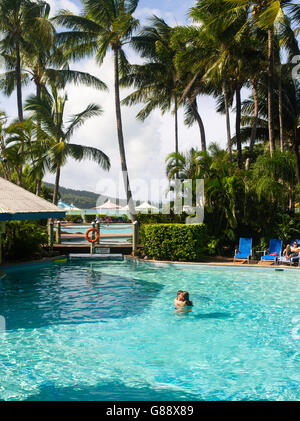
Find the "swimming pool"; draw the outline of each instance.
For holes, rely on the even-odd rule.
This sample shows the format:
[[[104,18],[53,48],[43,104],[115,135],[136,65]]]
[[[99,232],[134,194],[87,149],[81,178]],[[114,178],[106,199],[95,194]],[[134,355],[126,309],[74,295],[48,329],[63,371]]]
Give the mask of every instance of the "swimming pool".
[[[101,223],[100,227],[100,231],[101,235],[104,234],[124,234],[131,235],[132,233],[132,225],[130,224],[112,224],[106,225]],[[91,228],[91,224],[83,225],[66,225],[62,224],[61,227],[61,231],[65,233],[74,234],[76,233],[85,234],[87,230]]]
[[[7,331],[0,334],[0,399],[9,400],[247,400],[300,400],[300,366],[299,337],[297,326],[300,322],[300,273],[292,270],[281,272],[268,269],[172,265],[155,265],[130,261],[119,262],[71,261],[7,269],[8,276],[0,281],[0,314],[6,318]],[[173,300],[178,289],[188,289],[195,304],[190,313],[174,313]]]

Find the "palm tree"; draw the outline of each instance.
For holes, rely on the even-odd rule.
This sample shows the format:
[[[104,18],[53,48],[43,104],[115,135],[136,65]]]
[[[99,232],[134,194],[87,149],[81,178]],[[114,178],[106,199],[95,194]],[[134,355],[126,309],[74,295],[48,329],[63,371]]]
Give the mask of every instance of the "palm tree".
[[[190,179],[194,181],[199,178],[204,179],[205,193],[205,201],[206,215],[211,214],[215,215],[213,229],[216,233],[220,233],[221,227],[225,225],[224,233],[231,241],[234,237],[234,231],[237,225],[236,209],[237,199],[242,182],[241,175],[232,175],[234,167],[228,160],[228,156],[227,152],[222,150],[217,144],[212,143],[209,147],[207,152],[201,152],[193,148],[185,153],[181,153],[177,154],[173,153],[166,157],[166,164],[167,162],[166,173],[171,184],[175,179],[177,173],[180,180]],[[169,189],[172,190],[172,184]]]
[[[247,14],[244,10],[240,11],[231,11],[230,15],[227,13],[229,8],[226,2],[217,2],[210,0],[204,0],[197,2],[195,7],[190,10],[190,15],[195,23],[201,26],[194,29],[195,37],[189,41],[189,45],[194,44],[192,51],[192,56],[194,59],[193,71],[195,76],[187,87],[184,94],[187,95],[199,77],[214,88],[214,95],[219,98],[222,91],[223,98],[224,110],[226,115],[227,143],[228,156],[230,161],[232,156],[231,143],[231,132],[229,114],[229,108],[232,102],[233,94],[235,94],[236,100],[236,132],[238,155],[238,162],[240,169],[242,166],[242,151],[239,139],[240,123],[241,90],[246,80],[245,67],[243,60],[245,56],[245,43],[246,33],[245,29],[239,40],[235,39],[236,33],[242,29],[247,21]],[[199,46],[206,52],[202,57],[198,57]],[[218,20],[214,17],[222,15],[223,19]],[[205,70],[203,73],[203,66]]]
[[[283,126],[280,125],[279,112],[279,108],[276,107],[274,131],[274,137],[279,140],[281,131],[284,138],[286,148],[294,152],[296,160],[296,172],[299,183],[300,181],[300,158],[299,154],[300,136],[300,127],[299,123],[300,111],[300,83],[292,79],[291,70],[290,65],[282,67],[287,70],[283,72],[281,79],[282,91],[282,118]],[[257,130],[256,139],[264,142],[268,142],[268,113],[267,88],[263,82],[258,83],[258,93],[259,111],[257,121]],[[242,123],[243,127],[241,133],[242,141],[245,142],[249,140],[251,136],[254,114],[255,105],[253,97],[243,102],[242,111]],[[275,93],[275,104],[279,103],[279,88]]]
[[[149,24],[142,29],[139,34],[132,39],[132,45],[136,51],[138,51],[142,57],[146,59],[146,63],[141,65],[135,65],[130,67],[129,73],[124,76],[121,81],[123,86],[133,86],[137,89],[121,102],[126,105],[132,105],[141,102],[147,103],[136,117],[144,121],[155,108],[160,108],[163,114],[174,106],[175,134],[175,152],[178,153],[178,109],[179,83],[178,76],[174,61],[176,51],[171,44],[171,40],[173,28],[168,25],[163,19],[153,15],[149,20]]]
[[[64,121],[64,112],[67,96],[59,96],[56,88],[52,86],[51,95],[44,93],[40,98],[36,96],[31,96],[26,102],[25,109],[33,112],[34,119],[40,122],[41,127],[38,127],[39,133],[37,137],[44,148],[46,144],[46,152],[42,159],[42,165],[51,171],[56,173],[55,184],[53,195],[53,203],[57,204],[61,169],[65,164],[68,157],[80,161],[85,158],[95,160],[104,170],[109,170],[110,166],[109,158],[100,150],[92,147],[69,143],[75,130],[81,126],[86,120],[94,116],[101,115],[102,111],[100,107],[94,104],[89,104],[86,109],[79,113],[72,116],[68,121],[67,127]],[[37,165],[41,166],[41,160],[38,156]]]
[[[288,203],[291,209],[295,198],[295,188],[297,181],[297,177],[295,169],[296,167],[296,162],[295,155],[289,151],[282,152],[278,150],[273,153],[272,157],[269,153],[259,156],[253,166],[252,176],[252,180],[254,183],[255,189],[259,199],[263,196],[269,200],[272,203],[278,202],[283,203]]]
[[[136,221],[135,209],[130,186],[126,160],[120,101],[120,73],[125,72],[128,67],[128,62],[124,51],[123,46],[130,43],[134,31],[138,28],[139,22],[133,15],[138,5],[138,0],[83,0],[84,7],[81,15],[77,16],[68,11],[61,11],[59,15],[54,18],[55,22],[73,30],[60,33],[58,37],[69,51],[69,56],[75,59],[80,59],[88,55],[96,54],[96,60],[101,65],[109,49],[113,51],[114,73],[115,107],[117,125],[117,129],[120,157],[124,183],[130,214],[132,221]]]
[[[284,21],[285,13],[290,15],[294,18],[300,20],[300,5],[296,5],[293,1],[285,0],[280,1],[266,0],[258,0],[254,1],[244,0],[226,0],[226,2],[232,3],[233,10],[242,9],[248,9],[252,4],[252,12],[251,21],[260,28],[267,30],[268,36],[268,124],[270,148],[271,156],[275,148],[274,123],[274,66],[275,40],[274,35],[275,29],[275,25],[280,24]],[[222,19],[221,15],[218,19]]]
[[[25,56],[23,72],[28,75],[34,82],[36,86],[36,95],[39,99],[43,90],[46,89],[48,84],[53,84],[60,89],[64,89],[67,83],[81,84],[101,90],[107,90],[107,86],[99,79],[88,73],[69,69],[68,61],[64,54],[63,48],[58,46],[56,33],[54,27],[50,24],[49,17],[49,10],[45,10],[43,17],[47,22],[50,27],[50,35],[47,37],[40,37],[37,43],[35,38],[32,41],[33,49],[29,55]],[[43,171],[38,171],[36,181],[36,194],[40,196],[41,190],[41,186],[43,175]],[[44,29],[43,26],[41,31],[42,33]],[[45,41],[41,43],[40,39]],[[43,154],[41,150],[41,156]]]
[[[11,60],[8,60],[8,65],[12,78],[16,80],[17,94],[18,116],[20,122],[23,121],[22,88],[22,74],[21,69],[22,65],[21,60],[23,51],[30,51],[31,47],[30,38],[34,33],[36,34],[37,28],[42,25],[41,18],[44,9],[48,7],[47,3],[43,1],[19,0],[2,0],[0,4],[0,32],[3,35],[0,44],[0,49],[4,59],[14,56],[13,70],[11,67],[12,65]],[[46,29],[44,25],[44,33]]]
[[[189,126],[197,122],[200,132],[201,150],[206,152],[206,136],[204,124],[198,109],[197,98],[198,95],[211,95],[214,91],[212,85],[202,79],[205,72],[205,64],[207,60],[207,50],[199,33],[199,29],[193,26],[184,27],[176,26],[172,33],[171,45],[176,54],[174,59],[175,67],[177,73],[178,87],[180,90],[180,98],[179,105],[185,105],[185,124]]]

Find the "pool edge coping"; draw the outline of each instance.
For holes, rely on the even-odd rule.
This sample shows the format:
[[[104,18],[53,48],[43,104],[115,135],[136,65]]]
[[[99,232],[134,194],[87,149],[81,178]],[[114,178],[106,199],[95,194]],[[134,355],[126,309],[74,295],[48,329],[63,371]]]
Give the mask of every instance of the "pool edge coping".
[[[188,262],[170,261],[150,260],[146,260],[136,257],[129,255],[124,255],[124,260],[128,260],[135,261],[140,263],[156,265],[161,266],[181,266],[202,267],[204,266],[217,268],[221,267],[226,268],[231,268],[248,269],[252,268],[258,270],[271,270],[280,272],[286,270],[298,272],[300,268],[295,266],[294,267],[286,266],[283,267],[278,265],[267,266],[255,264],[250,264],[232,263],[225,263],[213,262],[209,263],[205,262]]]
[[[68,258],[68,255],[58,255],[60,256],[51,257],[47,257],[42,259],[36,260],[29,260],[21,262],[7,263],[0,265],[0,270],[3,270],[16,267],[16,268],[24,266],[28,266],[38,264],[36,265],[46,264],[54,261]]]

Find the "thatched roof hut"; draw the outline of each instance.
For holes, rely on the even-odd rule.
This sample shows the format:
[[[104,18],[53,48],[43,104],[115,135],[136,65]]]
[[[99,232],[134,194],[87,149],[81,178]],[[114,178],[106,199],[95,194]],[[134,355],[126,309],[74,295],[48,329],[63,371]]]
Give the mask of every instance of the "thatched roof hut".
[[[35,219],[60,218],[65,217],[65,211],[62,209],[26,190],[0,177],[0,221],[25,220]]]

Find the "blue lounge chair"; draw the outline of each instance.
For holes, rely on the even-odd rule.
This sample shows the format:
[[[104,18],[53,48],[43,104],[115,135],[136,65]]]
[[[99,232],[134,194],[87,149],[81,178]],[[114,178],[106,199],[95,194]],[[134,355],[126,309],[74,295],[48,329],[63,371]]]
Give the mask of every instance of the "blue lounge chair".
[[[281,256],[282,244],[282,240],[275,239],[271,239],[269,245],[269,252],[267,255],[266,253],[261,257],[261,261],[272,261],[276,263]]]
[[[247,260],[249,264],[249,262],[252,255],[252,238],[240,238],[239,243],[239,249],[235,251],[234,262],[237,260]]]

